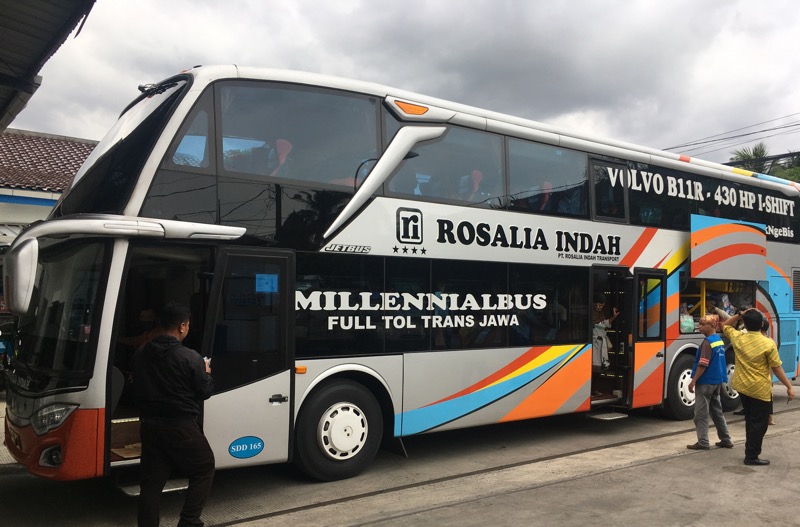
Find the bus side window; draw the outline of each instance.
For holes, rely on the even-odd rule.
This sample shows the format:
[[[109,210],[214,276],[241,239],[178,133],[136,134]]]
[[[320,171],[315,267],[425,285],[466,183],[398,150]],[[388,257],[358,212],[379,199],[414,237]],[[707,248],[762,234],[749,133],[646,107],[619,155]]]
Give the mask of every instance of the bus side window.
[[[594,209],[593,213],[595,217],[613,221],[625,221],[627,217],[627,204],[626,189],[624,185],[618,183],[626,176],[627,166],[619,164],[596,160],[592,162],[592,180],[594,188]]]
[[[212,90],[208,89],[201,97],[193,110],[194,115],[189,118],[177,135],[172,147],[163,163],[162,168],[173,169],[181,169],[206,173],[214,168],[214,154],[213,141],[210,137],[209,130],[213,130],[213,105]]]
[[[585,153],[519,139],[508,139],[509,209],[530,213],[575,216],[586,217],[588,200],[587,184],[588,170],[588,159]]]
[[[492,198],[499,198],[502,191],[502,164],[501,160],[502,142],[499,136],[485,132],[452,127],[443,136],[436,140],[415,146],[413,157],[408,157],[387,187],[389,191],[409,195],[418,195],[437,200],[468,203],[487,206],[493,206]]]
[[[389,183],[389,190],[396,193],[408,195],[420,195],[423,185],[418,181],[417,174],[410,170],[403,167],[392,179]]]

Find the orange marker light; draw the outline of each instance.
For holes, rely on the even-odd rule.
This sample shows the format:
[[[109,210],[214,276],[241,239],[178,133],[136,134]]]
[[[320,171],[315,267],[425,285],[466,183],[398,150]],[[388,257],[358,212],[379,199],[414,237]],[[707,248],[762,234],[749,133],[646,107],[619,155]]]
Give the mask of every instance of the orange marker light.
[[[397,100],[395,103],[403,112],[409,115],[422,115],[426,113],[430,109],[426,107]]]
[[[296,366],[295,369],[296,374],[306,374],[307,372],[307,366]]]

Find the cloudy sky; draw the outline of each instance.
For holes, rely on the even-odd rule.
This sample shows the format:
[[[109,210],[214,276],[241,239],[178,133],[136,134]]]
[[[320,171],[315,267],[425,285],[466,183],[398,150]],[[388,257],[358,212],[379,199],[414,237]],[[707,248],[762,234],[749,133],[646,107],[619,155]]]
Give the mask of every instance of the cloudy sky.
[[[137,91],[137,84],[157,81],[195,64],[233,64],[303,70],[365,80],[660,149],[726,135],[751,134],[734,140],[674,151],[718,161],[727,161],[732,150],[765,140],[772,155],[800,150],[800,4],[792,0],[382,0],[98,0],[77,39],[72,35],[42,70],[43,85],[10,127],[60,135],[99,140]]]

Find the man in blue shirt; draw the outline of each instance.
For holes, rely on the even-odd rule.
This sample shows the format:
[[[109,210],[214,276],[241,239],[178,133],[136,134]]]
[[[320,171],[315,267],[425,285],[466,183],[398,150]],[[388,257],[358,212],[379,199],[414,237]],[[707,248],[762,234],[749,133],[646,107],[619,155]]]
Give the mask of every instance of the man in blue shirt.
[[[725,347],[721,337],[716,333],[717,325],[715,318],[704,317],[699,320],[699,330],[706,338],[697,350],[692,372],[692,379],[688,387],[689,391],[695,393],[694,420],[698,441],[686,448],[693,450],[709,450],[710,446],[708,436],[708,423],[709,411],[717,431],[720,441],[715,444],[719,447],[734,448],[723,412],[720,397],[723,383],[727,382]]]

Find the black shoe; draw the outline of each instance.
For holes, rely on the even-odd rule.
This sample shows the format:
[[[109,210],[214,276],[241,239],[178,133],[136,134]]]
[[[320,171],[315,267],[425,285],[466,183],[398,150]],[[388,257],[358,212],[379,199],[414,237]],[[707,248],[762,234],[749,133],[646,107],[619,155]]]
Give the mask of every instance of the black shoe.
[[[698,443],[696,443],[691,445],[687,445],[687,449],[694,450],[710,450],[710,446],[703,446]]]
[[[734,448],[734,444],[729,440],[724,440],[714,443],[717,447],[730,449]]]
[[[742,409],[733,412],[733,415],[738,415],[736,416],[744,415],[745,413],[744,409]]]
[[[765,459],[756,458],[752,459],[746,458],[744,460],[744,464],[747,465],[765,466],[770,464],[770,461]]]

